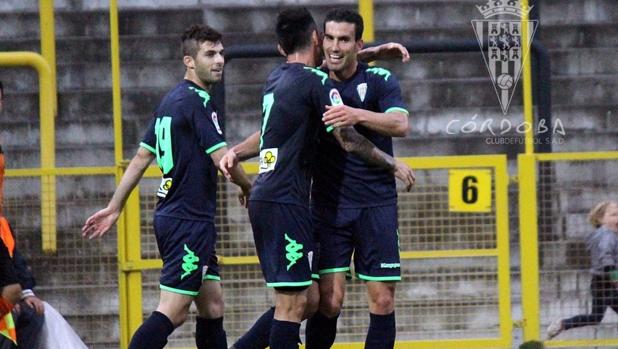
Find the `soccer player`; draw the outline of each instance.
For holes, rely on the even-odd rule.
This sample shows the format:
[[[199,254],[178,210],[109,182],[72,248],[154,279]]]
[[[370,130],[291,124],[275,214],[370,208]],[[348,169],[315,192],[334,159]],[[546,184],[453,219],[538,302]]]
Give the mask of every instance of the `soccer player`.
[[[320,244],[319,274],[320,302],[318,311],[307,323],[307,347],[311,349],[330,348],[335,339],[337,319],[341,310],[345,291],[346,273],[350,271],[351,258],[353,253],[356,276],[366,282],[369,303],[370,321],[364,348],[393,348],[396,334],[394,307],[395,282],[401,280],[400,266],[396,187],[394,178],[389,171],[365,164],[360,158],[343,152],[332,137],[325,135],[319,145],[317,154],[319,169],[315,171],[312,192],[312,214],[315,232]],[[328,74],[336,88],[341,92],[344,105],[328,106],[323,121],[328,125],[352,126],[386,153],[393,155],[392,136],[404,137],[408,128],[408,113],[402,99],[399,84],[394,75],[386,69],[374,67],[358,62],[357,54],[362,48],[363,19],[357,12],[345,9],[334,9],[327,14],[324,24],[324,38],[323,45]]]
[[[333,88],[327,74],[315,68],[321,56],[320,41],[315,23],[310,13],[304,8],[283,11],[278,15],[276,29],[280,49],[288,60],[270,74],[264,88],[262,129],[240,144],[232,148],[222,160],[221,168],[236,164],[237,160],[260,154],[260,173],[254,184],[249,205],[249,214],[252,225],[257,252],[267,285],[275,289],[275,301],[274,318],[270,329],[269,344],[272,349],[285,348],[297,348],[300,323],[305,314],[307,299],[307,289],[312,283],[312,261],[315,252],[311,218],[309,212],[309,194],[318,134],[326,127],[320,121],[327,105],[341,105],[340,93]],[[350,127],[340,127],[336,125],[323,132],[331,132],[338,145],[377,168],[383,168],[403,180],[410,186],[413,182],[413,173],[407,166],[381,151]],[[245,338],[235,344],[237,348],[243,347],[249,339]]]
[[[194,25],[187,29],[182,36],[182,51],[185,68],[184,80],[168,93],[157,108],[152,121],[137,151],[107,207],[88,218],[82,230],[84,237],[93,238],[101,236],[115,223],[129,195],[152,160],[156,158],[163,177],[157,192],[159,199],[154,216],[154,227],[160,254],[163,260],[160,282],[160,300],[157,308],[135,333],[129,345],[130,349],[159,349],[166,345],[168,336],[186,320],[191,302],[195,302],[199,314],[196,325],[196,342],[198,348],[227,348],[226,336],[223,326],[223,300],[214,251],[216,236],[214,221],[217,183],[217,167],[221,158],[227,151],[226,145],[209,92],[214,84],[221,80],[224,65],[223,48],[221,34],[209,27]],[[244,194],[241,203],[247,199],[251,184],[240,167],[233,167],[225,172],[241,187]]]

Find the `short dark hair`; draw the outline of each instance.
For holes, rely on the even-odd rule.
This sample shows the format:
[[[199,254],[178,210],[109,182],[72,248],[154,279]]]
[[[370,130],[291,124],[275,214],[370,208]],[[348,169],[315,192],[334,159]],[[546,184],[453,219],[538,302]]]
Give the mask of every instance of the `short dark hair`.
[[[181,47],[183,56],[190,56],[195,58],[196,55],[199,50],[199,46],[204,43],[202,42],[209,41],[215,43],[220,42],[222,38],[222,34],[208,25],[196,25],[196,24],[187,28],[184,32],[181,38]]]
[[[276,32],[278,40],[278,43],[286,54],[291,54],[309,46],[311,42],[311,38],[313,31],[317,31],[317,26],[311,14],[306,8],[302,7],[303,8],[296,8],[283,10],[278,15],[276,23]]]
[[[4,90],[2,81],[0,81],[0,97],[3,97],[4,95]]]
[[[350,23],[355,25],[355,42],[361,39],[363,34],[364,28],[364,24],[362,16],[356,11],[343,8],[336,8],[328,12],[324,21],[324,32],[325,30],[326,23],[331,21],[339,23],[343,22]]]

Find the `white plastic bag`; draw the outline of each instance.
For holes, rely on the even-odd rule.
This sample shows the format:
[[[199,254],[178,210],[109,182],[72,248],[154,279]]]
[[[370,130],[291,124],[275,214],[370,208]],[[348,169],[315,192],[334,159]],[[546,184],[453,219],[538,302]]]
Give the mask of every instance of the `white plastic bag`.
[[[88,349],[79,336],[75,332],[67,321],[50,305],[46,302],[43,302],[45,307],[45,322],[41,332],[41,337],[39,349]]]

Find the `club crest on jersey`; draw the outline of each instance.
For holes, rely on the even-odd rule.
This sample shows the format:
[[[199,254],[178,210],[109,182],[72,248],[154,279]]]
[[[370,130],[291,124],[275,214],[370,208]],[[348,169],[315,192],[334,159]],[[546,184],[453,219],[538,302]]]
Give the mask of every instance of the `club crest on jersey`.
[[[367,90],[367,85],[366,83],[362,83],[358,85],[357,86],[357,91],[360,98],[361,102],[364,102]]]
[[[334,88],[330,90],[329,94],[330,102],[331,100],[331,105],[335,106],[337,105],[341,105],[343,104],[342,99],[337,89]]]
[[[165,198],[172,186],[172,178],[162,178],[157,194],[158,197]]]
[[[486,4],[477,7],[485,19],[481,20],[472,20],[473,28],[483,55],[492,83],[500,104],[503,114],[506,115],[522,71],[522,62],[528,54],[538,24],[538,20],[526,20],[527,16],[533,7],[522,7],[519,0],[489,0]]]
[[[278,148],[269,148],[267,149],[263,149],[260,151],[259,168],[259,174],[274,170],[278,159]]]
[[[218,117],[216,112],[212,112],[211,117],[211,118],[216,129],[219,134],[223,134],[222,129],[221,129],[218,121]]]

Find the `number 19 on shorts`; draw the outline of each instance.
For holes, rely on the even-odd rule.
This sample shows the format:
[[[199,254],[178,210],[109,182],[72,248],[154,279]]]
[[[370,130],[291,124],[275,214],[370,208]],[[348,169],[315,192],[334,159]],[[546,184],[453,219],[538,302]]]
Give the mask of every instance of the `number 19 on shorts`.
[[[491,170],[479,169],[467,169],[463,170],[449,170],[449,211],[454,212],[491,212]]]

